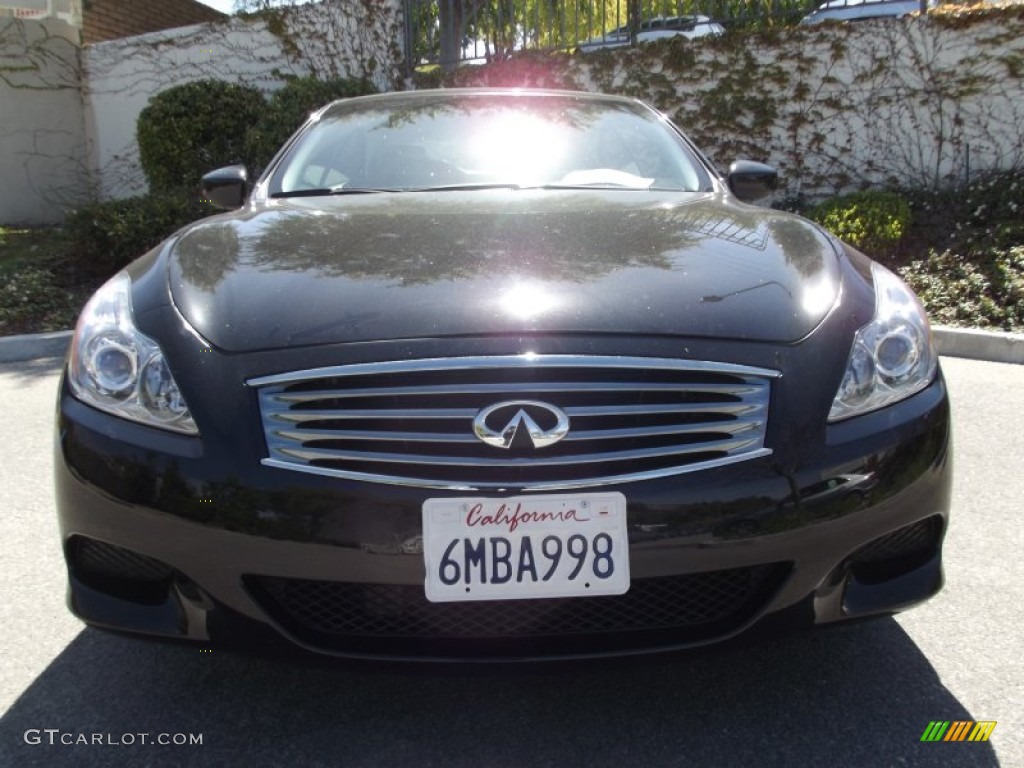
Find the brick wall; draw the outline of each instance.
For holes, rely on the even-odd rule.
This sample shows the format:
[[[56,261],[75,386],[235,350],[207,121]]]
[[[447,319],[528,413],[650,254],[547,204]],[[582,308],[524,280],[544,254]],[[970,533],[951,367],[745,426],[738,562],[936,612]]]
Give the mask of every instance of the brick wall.
[[[84,0],[82,42],[86,44],[223,19],[226,15],[193,0]]]

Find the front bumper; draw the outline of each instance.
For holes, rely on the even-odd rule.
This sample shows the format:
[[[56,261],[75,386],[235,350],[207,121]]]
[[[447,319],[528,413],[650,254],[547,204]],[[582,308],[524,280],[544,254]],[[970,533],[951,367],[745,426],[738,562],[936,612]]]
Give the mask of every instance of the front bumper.
[[[437,492],[318,477],[258,465],[258,438],[244,427],[206,430],[202,439],[168,434],[102,414],[74,399],[62,383],[59,408],[56,471],[57,508],[69,568],[70,608],[87,623],[111,629],[229,645],[285,646],[350,657],[508,660],[624,654],[702,645],[726,639],[780,617],[807,625],[892,613],[932,596],[942,585],[941,548],[950,502],[951,467],[949,409],[942,375],[925,391],[888,409],[825,428],[810,439],[775,432],[776,455],[703,472],[614,487],[628,498],[632,587],[627,596],[519,602],[524,612],[484,603],[433,606],[422,597],[423,557],[403,545],[419,533],[422,502]],[[251,450],[228,450],[227,440],[252,440]]]

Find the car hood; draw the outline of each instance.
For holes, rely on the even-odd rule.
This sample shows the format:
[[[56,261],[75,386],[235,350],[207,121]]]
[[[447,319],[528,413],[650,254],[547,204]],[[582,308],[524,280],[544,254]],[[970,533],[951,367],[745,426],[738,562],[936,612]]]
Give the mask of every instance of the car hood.
[[[793,215],[739,204],[720,194],[520,190],[506,191],[384,194],[272,201],[195,223],[170,243],[169,280],[173,301],[192,326],[216,347],[234,352],[342,342],[513,333],[626,333],[792,342],[809,334],[834,306],[840,289],[837,251],[817,227]]]

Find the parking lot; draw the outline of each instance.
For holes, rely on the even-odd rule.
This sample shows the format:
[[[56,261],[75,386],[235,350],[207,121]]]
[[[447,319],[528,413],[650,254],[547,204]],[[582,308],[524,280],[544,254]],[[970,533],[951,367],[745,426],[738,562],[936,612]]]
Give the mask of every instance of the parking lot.
[[[946,358],[942,360],[954,402],[956,480],[953,519],[946,546],[946,589],[934,601],[897,617],[726,648],[623,662],[511,667],[360,667],[356,665],[284,662],[182,646],[147,643],[83,628],[64,608],[64,584],[50,480],[53,406],[59,361],[48,360],[0,365],[0,398],[7,411],[0,446],[0,631],[2,639],[0,765],[451,766],[804,766],[1024,766],[1024,588],[1022,503],[1024,496],[1024,367]],[[925,727],[933,720],[998,721],[988,743],[920,743]],[[202,744],[142,744],[160,735],[201,734]]]

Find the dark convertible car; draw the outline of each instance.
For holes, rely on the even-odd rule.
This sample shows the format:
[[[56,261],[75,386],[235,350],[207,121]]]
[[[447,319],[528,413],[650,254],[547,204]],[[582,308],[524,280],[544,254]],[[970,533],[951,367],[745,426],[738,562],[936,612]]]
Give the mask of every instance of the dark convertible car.
[[[381,95],[336,102],[313,114],[252,185],[242,167],[223,168],[204,177],[207,198],[230,211],[189,225],[108,281],[80,316],[60,390],[56,451],[56,492],[72,610],[91,625],[149,635],[263,649],[296,648],[349,657],[500,660],[583,657],[698,646],[768,626],[806,626],[893,613],[934,595],[942,585],[941,549],[950,503],[950,425],[947,395],[921,305],[897,277],[803,218],[747,204],[770,195],[777,177],[769,166],[738,160],[723,177],[665,117],[636,100],[591,94],[518,90],[446,90]]]

